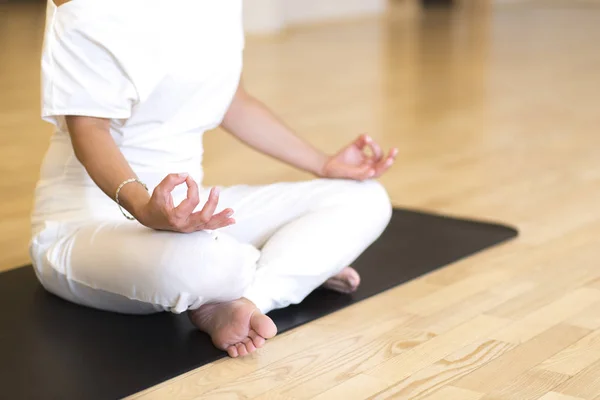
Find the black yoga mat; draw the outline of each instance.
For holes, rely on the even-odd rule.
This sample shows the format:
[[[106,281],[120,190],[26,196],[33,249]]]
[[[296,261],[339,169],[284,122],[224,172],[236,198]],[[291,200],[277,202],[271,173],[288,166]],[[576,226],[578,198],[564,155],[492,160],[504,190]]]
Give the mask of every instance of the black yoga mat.
[[[4,308],[0,315],[0,385],[2,396],[10,400],[23,399],[115,399],[130,395],[225,356],[212,346],[208,336],[194,329],[185,316],[165,313],[147,316],[127,316],[94,310],[71,304],[47,293],[37,282],[31,267],[27,266],[0,274],[0,302]],[[298,305],[270,313],[281,332],[311,321],[446,265],[459,259],[516,236],[517,231],[507,226],[458,219],[407,210],[395,210],[391,223],[382,236],[353,264],[362,275],[362,285],[355,294],[345,295],[319,289]]]

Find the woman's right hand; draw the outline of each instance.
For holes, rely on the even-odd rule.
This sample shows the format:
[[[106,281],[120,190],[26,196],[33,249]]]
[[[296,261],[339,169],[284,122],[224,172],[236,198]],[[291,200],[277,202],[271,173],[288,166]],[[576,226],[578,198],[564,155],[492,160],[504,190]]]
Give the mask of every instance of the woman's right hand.
[[[206,203],[200,211],[194,212],[199,203],[199,193],[197,183],[188,174],[170,174],[155,188],[150,199],[146,205],[142,207],[135,217],[142,224],[153,229],[188,233],[203,230],[214,230],[234,224],[235,220],[230,218],[234,211],[228,208],[214,215],[219,199],[219,192],[217,188],[212,188]],[[171,193],[176,186],[185,182],[188,188],[187,197],[175,208]]]

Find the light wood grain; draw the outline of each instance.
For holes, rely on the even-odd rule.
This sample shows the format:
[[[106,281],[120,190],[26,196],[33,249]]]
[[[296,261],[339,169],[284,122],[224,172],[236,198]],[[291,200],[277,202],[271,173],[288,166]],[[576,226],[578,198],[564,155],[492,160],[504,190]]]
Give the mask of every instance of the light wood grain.
[[[360,374],[399,354],[407,351],[431,339],[434,335],[426,332],[405,328],[396,328],[382,334],[380,327],[376,327],[377,334],[366,334],[364,338],[370,338],[368,343],[358,343],[359,349],[347,347],[333,357],[337,365],[320,372],[318,376],[308,380],[289,377],[284,384],[278,387],[277,391],[298,399],[306,399],[322,392],[332,386],[341,383],[355,375]],[[375,341],[371,338],[379,336]]]
[[[589,288],[580,288],[572,292],[527,316],[494,333],[491,337],[497,340],[514,343],[522,343],[546,331],[558,322],[561,322],[600,300],[600,291]]]
[[[424,400],[480,400],[483,396],[483,394],[451,386],[446,386],[431,395],[424,398]]]
[[[585,368],[592,364],[600,358],[600,331],[595,331],[546,360],[538,366],[539,368],[571,376],[575,375]]]
[[[591,332],[582,328],[559,324],[545,331],[539,335],[524,343],[466,376],[453,383],[451,385],[482,393],[489,393],[504,387],[536,365],[552,356]]]
[[[532,291],[535,287],[534,282],[515,282],[511,281],[510,284],[501,285],[491,290],[487,290],[479,292],[457,303],[447,307],[431,315],[416,318],[411,322],[409,326],[416,329],[423,329],[438,334],[442,333],[496,306],[522,294]]]
[[[461,377],[466,375],[500,356],[510,350],[515,345],[491,340],[481,340],[468,345],[428,367],[420,370],[383,391],[372,397],[374,399],[423,399],[439,390],[449,383],[454,381]]]
[[[314,399],[322,400],[339,399],[352,399],[361,400],[369,397],[372,393],[376,393],[386,387],[387,383],[374,377],[363,374],[359,374],[346,381],[341,385],[336,386],[314,397]]]
[[[472,276],[453,284],[447,286],[422,299],[420,299],[406,306],[405,309],[410,313],[420,315],[428,315],[432,313],[438,312],[446,308],[454,302],[459,302],[481,291],[481,288],[489,287],[492,283],[496,284],[505,280],[508,276],[508,272],[504,271],[487,271],[482,273]]]
[[[600,51],[600,6],[596,0],[534,0],[501,4],[487,0],[461,0],[455,10],[392,8],[386,17],[294,28],[276,37],[248,38],[245,53],[245,79],[248,89],[270,106],[303,137],[330,153],[366,130],[385,147],[398,146],[401,152],[395,167],[381,179],[395,205],[512,224],[520,229],[519,239],[468,258],[275,338],[254,356],[241,360],[222,359],[131,396],[140,399],[196,399],[207,398],[308,399],[423,398],[431,400],[527,399],[556,400],[600,400],[600,354],[597,340],[600,328],[600,212],[600,111]],[[0,272],[28,263],[29,218],[36,179],[52,128],[39,118],[39,60],[44,18],[44,4],[0,4]],[[206,184],[256,184],[307,179],[311,177],[251,151],[218,129],[205,135]]]
[[[596,397],[600,397],[600,361],[598,361],[584,369],[573,377],[555,388],[553,390],[559,393],[568,395],[581,397],[587,399],[595,399]]]
[[[600,328],[600,302],[588,307],[568,320],[567,323],[573,325],[582,327],[593,330],[596,330]]]
[[[543,396],[538,399],[539,400],[583,400],[582,398],[569,396],[555,392],[548,392]]]
[[[520,375],[513,380],[507,383],[504,387],[496,389],[483,397],[483,400],[505,399],[508,400],[535,400],[556,387],[563,382],[567,381],[570,377],[566,375],[550,371],[536,369],[532,369]]]
[[[370,375],[382,380],[386,380],[392,384],[404,379],[423,368],[427,367],[436,362],[451,354],[453,349],[464,347],[482,338],[488,337],[494,331],[507,324],[506,320],[495,317],[481,315],[472,319],[441,335],[434,337],[428,341],[382,363],[367,372]]]
[[[432,336],[421,332],[403,328],[392,320],[382,325],[376,325],[338,337],[332,342],[314,346],[311,350],[285,357],[243,377],[237,381],[223,384],[203,396],[209,399],[230,397],[240,392],[251,398],[261,395],[270,390],[277,388],[277,392],[296,398],[309,398],[318,394],[339,382],[364,371],[372,364],[377,365],[399,354],[403,354],[423,343],[427,343]],[[381,336],[373,340],[376,332]]]

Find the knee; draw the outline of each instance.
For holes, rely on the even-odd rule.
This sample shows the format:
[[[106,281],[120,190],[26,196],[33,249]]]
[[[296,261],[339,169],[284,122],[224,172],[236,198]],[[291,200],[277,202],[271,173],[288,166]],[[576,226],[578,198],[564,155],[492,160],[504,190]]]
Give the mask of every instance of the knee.
[[[257,261],[260,257],[260,251],[251,245],[238,242],[237,240],[227,235],[214,234],[213,245],[207,255],[208,263],[212,266],[208,278],[210,282],[209,286],[203,288],[206,295],[212,301],[229,301],[241,298],[243,294],[253,281],[256,270]]]
[[[373,207],[376,212],[386,223],[390,220],[392,213],[392,209],[393,209],[389,195],[387,191],[383,185],[377,181],[367,181],[365,183],[368,201]]]
[[[354,186],[352,196],[353,205],[353,210],[369,217],[364,219],[371,222],[379,228],[383,229],[390,221],[392,213],[392,205],[389,196],[385,187],[375,180],[360,182],[353,182]]]
[[[177,288],[176,291],[193,294],[204,302],[213,301],[227,301],[240,298],[253,279],[257,261],[260,255],[259,251],[251,246],[240,243],[228,236],[215,233],[199,232],[195,234],[189,234],[182,237],[175,250],[170,253],[174,256],[162,265],[159,281],[164,285]]]

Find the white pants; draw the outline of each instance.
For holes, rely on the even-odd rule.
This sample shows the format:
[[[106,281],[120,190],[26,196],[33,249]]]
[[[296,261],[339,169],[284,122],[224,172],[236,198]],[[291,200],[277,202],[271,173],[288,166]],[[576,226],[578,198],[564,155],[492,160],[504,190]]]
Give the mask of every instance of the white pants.
[[[178,313],[197,308],[206,303],[234,300],[243,296],[254,302],[263,313],[298,303],[326,280],[354,261],[385,230],[391,215],[391,205],[385,189],[375,181],[359,182],[340,180],[315,180],[298,183],[281,183],[264,186],[237,186],[221,189],[219,209],[232,207],[237,224],[223,229],[186,234],[151,230],[134,221],[121,220],[89,221],[64,235],[54,233],[52,243],[40,236],[32,241],[31,251],[38,278],[47,290],[70,301],[91,307],[122,313],[142,314],[163,311]],[[203,190],[200,198],[206,199],[207,191]]]

